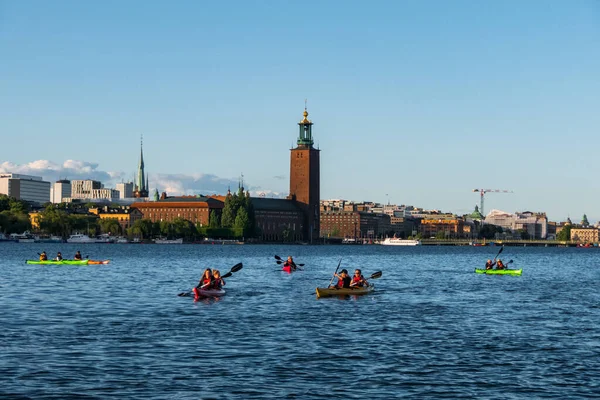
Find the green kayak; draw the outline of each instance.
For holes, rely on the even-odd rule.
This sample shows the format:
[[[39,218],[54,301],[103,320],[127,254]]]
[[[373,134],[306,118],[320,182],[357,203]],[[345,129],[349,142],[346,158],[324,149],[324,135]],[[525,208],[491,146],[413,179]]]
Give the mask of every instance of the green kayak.
[[[522,269],[501,269],[503,270],[492,269],[488,270],[484,269],[475,269],[475,272],[479,274],[501,275],[519,275],[519,277],[522,273]]]
[[[32,260],[26,260],[27,265],[28,264],[49,265],[88,265],[88,261],[87,259],[85,260],[64,260],[60,261],[50,260],[46,261]]]

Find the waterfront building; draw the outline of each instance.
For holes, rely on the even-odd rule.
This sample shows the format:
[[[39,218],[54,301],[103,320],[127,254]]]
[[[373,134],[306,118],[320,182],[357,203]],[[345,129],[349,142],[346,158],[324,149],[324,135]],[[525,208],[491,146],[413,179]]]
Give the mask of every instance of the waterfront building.
[[[92,199],[92,191],[95,190],[101,189],[103,186],[100,181],[90,180],[71,180],[71,194],[70,196],[71,200],[76,199],[80,199],[85,200]]]
[[[266,242],[300,242],[304,240],[303,234],[305,217],[303,211],[295,202],[288,199],[276,199],[272,198],[252,197],[251,202],[254,209],[257,232],[257,239]]]
[[[63,200],[71,197],[72,188],[71,181],[67,180],[58,180],[52,185],[51,192],[51,202],[55,204],[61,203],[66,201]]]
[[[119,224],[123,232],[127,229],[131,227],[136,221],[143,218],[142,212],[137,208],[132,208],[128,206],[116,208],[112,208],[107,206],[100,208],[90,208],[89,213],[97,215],[101,219],[115,219]]]
[[[515,215],[515,219],[512,226],[512,231],[522,231],[527,232],[529,238],[536,239],[546,239],[548,235],[548,221],[545,213],[535,213],[527,211],[528,212],[516,213]]]
[[[5,174],[0,174],[0,194],[4,194],[10,197],[13,197],[18,200],[22,200],[40,205],[50,201],[50,194],[51,182],[43,181],[42,177],[19,174],[7,173]]]
[[[149,187],[148,178],[145,173],[145,169],[143,157],[143,143],[140,143],[140,157],[138,167],[137,175],[134,189],[133,193],[133,197],[138,198],[147,198],[149,194]]]
[[[119,193],[119,199],[125,199],[132,198],[134,197],[133,192],[134,194],[134,186],[133,182],[123,182],[121,183],[117,183],[116,185],[116,189]]]
[[[456,216],[452,214],[441,214],[439,215],[432,215],[422,219],[420,222],[420,227],[421,233],[423,238],[437,237],[439,233],[443,233],[445,238],[449,239],[452,238],[461,238],[465,237],[464,232],[464,218]]]
[[[315,148],[312,133],[312,128],[313,124],[308,118],[308,113],[306,107],[303,114],[304,118],[298,123],[299,129],[299,134],[296,147],[290,150],[290,191],[288,199],[295,201],[304,213],[303,234],[305,240],[311,243],[319,238],[320,230],[320,150]]]
[[[546,239],[548,235],[548,221],[545,213],[522,212],[513,214],[497,210],[492,210],[485,218],[484,223],[499,226],[508,231],[525,231],[531,239]]]
[[[172,221],[177,218],[181,218],[190,221],[199,227],[208,226],[210,214],[214,210],[220,218],[224,203],[216,199],[202,196],[182,196],[180,197],[167,197],[158,201],[138,202],[133,203],[131,207],[139,210],[145,219],[149,219],[153,222]]]
[[[350,211],[345,210],[339,211],[325,211],[320,214],[321,224],[321,236],[325,238],[348,238],[365,240],[366,239],[372,240],[377,238],[381,238],[393,233],[393,229],[390,221],[390,216],[382,213],[377,213],[358,211],[357,209]]]
[[[586,243],[599,243],[599,229],[592,227],[576,227],[571,228],[570,235],[570,240],[574,242],[585,244]]]

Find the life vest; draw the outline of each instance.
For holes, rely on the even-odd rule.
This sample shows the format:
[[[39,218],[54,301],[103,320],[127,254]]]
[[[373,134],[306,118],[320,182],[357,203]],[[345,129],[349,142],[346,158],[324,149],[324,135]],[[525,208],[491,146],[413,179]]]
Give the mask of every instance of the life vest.
[[[44,253],[40,255],[40,261],[47,261],[47,255]]]
[[[339,278],[337,285],[337,287],[342,288],[347,288],[349,287],[351,282],[351,278],[347,276],[343,278]]]
[[[361,281],[365,279],[364,278],[361,274],[359,277],[355,276],[352,279],[352,284],[356,284],[353,286],[356,286],[360,287],[364,286],[364,283]]]

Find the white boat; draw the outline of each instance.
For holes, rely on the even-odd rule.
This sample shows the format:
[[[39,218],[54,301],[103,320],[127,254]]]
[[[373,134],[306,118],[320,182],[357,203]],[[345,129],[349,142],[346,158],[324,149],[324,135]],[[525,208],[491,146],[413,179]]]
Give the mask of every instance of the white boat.
[[[26,231],[21,234],[18,234],[14,233],[10,235],[11,240],[15,240],[19,243],[36,243],[36,238],[28,231]]]
[[[43,243],[62,243],[65,241],[59,236],[52,235],[50,236],[41,236],[37,237],[36,242]]]
[[[161,239],[156,239],[153,241],[157,244],[182,244],[183,242],[183,238],[173,239],[167,239],[159,238]]]
[[[108,234],[102,234],[95,239],[95,243],[114,243],[115,240],[114,237],[113,237]]]
[[[115,243],[124,244],[129,243],[129,240],[125,237],[117,237]]]
[[[96,243],[96,239],[91,238],[87,235],[81,234],[73,234],[67,239],[67,243]]]
[[[385,240],[381,242],[381,245],[400,246],[418,246],[422,243],[418,240],[407,239],[393,238],[386,238]]]

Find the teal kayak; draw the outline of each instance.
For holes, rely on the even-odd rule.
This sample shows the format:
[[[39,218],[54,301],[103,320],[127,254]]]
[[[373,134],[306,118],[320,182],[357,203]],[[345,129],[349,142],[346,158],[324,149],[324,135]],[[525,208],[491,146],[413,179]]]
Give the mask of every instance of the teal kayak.
[[[509,275],[520,276],[522,273],[522,269],[500,269],[502,270],[494,269],[487,270],[485,269],[475,269],[475,272],[479,274],[500,275]]]
[[[85,260],[64,260],[60,261],[50,260],[46,261],[32,260],[26,260],[27,265],[28,264],[47,265],[88,265],[88,261],[87,259]]]

